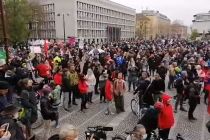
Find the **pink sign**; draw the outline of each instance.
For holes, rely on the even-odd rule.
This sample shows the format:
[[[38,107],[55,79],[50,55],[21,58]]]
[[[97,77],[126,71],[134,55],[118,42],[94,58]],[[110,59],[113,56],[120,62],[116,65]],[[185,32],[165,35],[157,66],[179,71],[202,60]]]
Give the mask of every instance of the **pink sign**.
[[[76,40],[76,38],[74,37],[69,37],[69,43],[71,46],[75,46]]]

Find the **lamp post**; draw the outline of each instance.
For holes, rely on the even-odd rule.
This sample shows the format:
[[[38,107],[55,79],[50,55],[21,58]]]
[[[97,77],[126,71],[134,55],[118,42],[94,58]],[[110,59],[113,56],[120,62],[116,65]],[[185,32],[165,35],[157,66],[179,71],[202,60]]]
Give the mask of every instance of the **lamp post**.
[[[64,13],[60,14],[57,14],[57,16],[61,16],[62,14],[63,26],[63,34],[64,44],[66,41],[66,25],[65,21],[66,23],[65,19],[65,14]],[[69,15],[70,14],[66,14],[68,17]]]
[[[6,63],[8,63],[9,59],[8,43],[8,40],[6,31],[6,27],[4,15],[3,2],[3,0],[0,0],[0,12],[2,24],[3,33],[4,39],[4,45],[6,46],[4,46],[6,53]]]

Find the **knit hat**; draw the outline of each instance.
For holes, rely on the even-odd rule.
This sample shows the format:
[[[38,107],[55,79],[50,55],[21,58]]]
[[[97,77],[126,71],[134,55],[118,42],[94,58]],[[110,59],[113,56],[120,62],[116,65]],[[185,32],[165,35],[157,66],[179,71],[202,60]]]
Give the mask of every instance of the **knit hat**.
[[[3,89],[8,89],[9,87],[9,83],[5,81],[0,81],[0,87],[1,91]]]

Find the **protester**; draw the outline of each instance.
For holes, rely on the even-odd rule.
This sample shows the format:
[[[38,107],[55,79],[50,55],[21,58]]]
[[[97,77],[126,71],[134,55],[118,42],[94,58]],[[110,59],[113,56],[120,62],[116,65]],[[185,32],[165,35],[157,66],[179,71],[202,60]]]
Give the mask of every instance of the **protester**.
[[[191,82],[189,86],[186,88],[188,88],[189,100],[189,107],[190,105],[188,113],[188,118],[190,121],[197,120],[194,116],[193,114],[195,110],[197,105],[200,101],[199,91],[198,90],[198,86],[193,82]]]
[[[106,81],[108,77],[108,74],[106,70],[105,69],[101,75],[100,75],[99,79],[99,83],[100,97],[100,103],[105,102],[106,102],[105,95],[105,87]]]
[[[24,131],[25,131],[23,126],[21,126],[19,122],[17,122],[19,116],[18,115],[19,110],[20,112],[20,108],[19,108],[14,105],[10,105],[6,107],[0,112],[0,126],[1,126],[7,123],[9,124],[9,128],[8,130],[11,135],[9,140],[26,140],[26,137],[24,135]]]
[[[22,87],[21,95],[20,96],[21,100],[21,104],[23,108],[23,111],[25,115],[21,117],[21,120],[26,127],[27,132],[26,133],[27,138],[31,137],[32,135],[31,129],[31,125],[36,121],[38,117],[37,110],[37,102],[35,92],[33,91],[32,84],[33,83],[32,80],[26,78],[24,79],[19,81],[19,86]]]
[[[85,78],[88,86],[88,93],[87,100],[89,103],[93,103],[92,100],[93,93],[95,88],[96,83],[96,79],[94,74],[92,70],[92,69],[89,68],[87,72],[87,74]]]
[[[174,117],[172,105],[171,106],[172,97],[165,93],[161,96],[163,105],[161,109],[160,108],[160,112],[158,118],[158,122],[159,134],[160,138],[162,138],[164,140],[168,140],[169,135],[171,127],[174,125],[174,121],[175,119]]]
[[[122,79],[123,77],[122,73],[118,73],[118,77],[114,82],[114,95],[115,103],[116,111],[117,113],[124,112],[125,112],[124,105],[124,94],[126,90],[125,81]]]
[[[70,65],[70,71],[69,75],[70,85],[70,89],[69,100],[71,100],[71,96],[73,93],[73,97],[72,99],[73,105],[78,105],[76,102],[76,97],[77,99],[79,95],[78,90],[78,86],[79,78],[78,74],[75,69],[75,66],[74,65]]]
[[[160,102],[156,102],[154,106],[154,108],[150,108],[146,111],[144,115],[138,122],[138,124],[142,124],[145,127],[147,135],[147,139],[145,140],[150,140],[151,134],[151,132],[156,130],[158,127],[158,116],[160,111],[163,107],[163,104]]]
[[[70,84],[70,80],[69,76],[70,74],[68,69],[64,69],[63,71],[62,80],[62,89],[64,97],[63,98],[63,106],[65,110],[69,111],[69,110],[71,106],[71,92],[70,94],[71,89]]]
[[[51,128],[50,127],[51,121],[56,121],[56,124],[58,124],[58,119],[59,119],[58,115],[58,111],[53,108],[52,105],[52,104],[49,97],[50,91],[48,90],[43,90],[43,95],[40,100],[40,105],[42,117],[44,120],[44,128],[45,132],[43,134],[43,140],[47,140],[49,137]]]
[[[83,113],[84,111],[82,110],[87,109],[86,103],[87,103],[88,86],[86,82],[85,76],[82,74],[81,73],[78,86],[81,98],[81,109],[80,109]]]
[[[8,93],[9,85],[9,83],[4,81],[0,81],[0,111],[1,111],[7,106],[10,104],[7,97]]]
[[[105,95],[107,102],[107,111],[104,113],[107,115],[111,115],[115,114],[112,112],[110,107],[113,99],[113,87],[112,78],[110,74],[106,82],[105,87]]]

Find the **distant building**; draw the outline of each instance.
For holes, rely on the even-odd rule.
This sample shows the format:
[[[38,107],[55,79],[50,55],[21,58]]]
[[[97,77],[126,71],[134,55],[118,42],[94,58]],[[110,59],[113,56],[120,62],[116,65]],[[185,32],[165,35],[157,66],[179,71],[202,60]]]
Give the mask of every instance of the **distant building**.
[[[147,33],[149,29],[147,25],[148,22],[149,24],[150,19],[145,16],[141,13],[139,14],[137,14],[136,17],[136,31],[135,29],[136,33],[136,37],[140,39],[148,38],[147,37]]]
[[[210,11],[207,13],[201,13],[194,15],[194,21],[193,19],[192,23],[193,21],[192,30],[196,30],[199,34],[206,34],[208,33],[209,35],[210,31]]]
[[[157,37],[162,37],[162,36],[166,37],[169,36],[170,32],[170,22],[171,22],[169,18],[166,16],[162,14],[158,11],[150,10],[143,10],[141,14],[143,15],[149,19],[146,23],[146,39],[153,39]]]
[[[186,39],[188,36],[188,27],[180,24],[178,23],[172,23],[171,26],[171,32],[170,36],[173,37],[178,38],[182,38]]]
[[[65,28],[66,37],[76,37],[79,41],[81,40],[85,42],[90,42],[95,41],[96,43],[109,41],[128,40],[132,40],[135,36],[135,13],[136,15],[135,9],[130,8],[117,3],[113,2],[109,0],[39,0],[45,14],[43,17],[43,21],[40,28],[38,32],[38,38],[60,39],[64,39],[64,30]],[[31,38],[37,38],[37,31],[36,30],[31,34]],[[36,23],[33,23],[33,30],[36,29]]]

